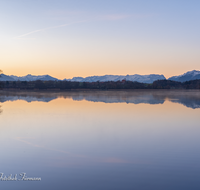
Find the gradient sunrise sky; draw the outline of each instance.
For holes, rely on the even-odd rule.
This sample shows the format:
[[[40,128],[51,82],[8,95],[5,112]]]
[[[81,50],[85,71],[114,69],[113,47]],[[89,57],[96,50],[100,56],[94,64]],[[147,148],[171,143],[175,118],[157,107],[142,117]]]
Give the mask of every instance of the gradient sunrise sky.
[[[145,74],[164,74],[167,78],[174,75],[178,75],[193,69],[200,70],[200,0],[98,0],[32,0],[0,0],[0,21],[1,25],[0,36],[0,68],[5,74],[23,76],[28,74],[39,75],[48,74],[59,79],[70,78],[77,76],[86,77],[86,76],[112,74],[120,75]]]

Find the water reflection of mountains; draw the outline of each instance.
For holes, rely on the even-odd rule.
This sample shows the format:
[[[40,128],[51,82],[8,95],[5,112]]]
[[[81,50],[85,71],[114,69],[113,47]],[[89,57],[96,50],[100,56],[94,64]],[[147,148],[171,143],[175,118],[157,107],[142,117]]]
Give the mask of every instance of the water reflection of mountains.
[[[167,100],[173,102],[182,104],[187,107],[194,108],[200,108],[200,91],[198,90],[141,90],[131,90],[129,91],[79,91],[57,92],[47,92],[25,91],[14,92],[12,91],[0,91],[0,102],[13,101],[20,100],[24,100],[28,102],[36,101],[49,102],[60,97],[65,98],[70,98],[76,101],[80,101],[83,100],[95,102],[114,103],[129,103],[138,104],[142,103],[151,104],[163,104]]]

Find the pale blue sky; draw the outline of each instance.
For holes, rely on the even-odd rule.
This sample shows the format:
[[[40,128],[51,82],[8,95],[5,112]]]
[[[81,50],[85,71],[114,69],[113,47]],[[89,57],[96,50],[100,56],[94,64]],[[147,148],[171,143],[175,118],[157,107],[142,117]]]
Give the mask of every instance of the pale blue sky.
[[[200,70],[200,26],[199,22],[200,18],[200,1],[170,0],[165,1],[151,0],[130,0],[125,0],[121,1],[113,0],[103,0],[99,1],[85,0],[75,0],[71,1],[63,0],[0,0],[0,21],[1,25],[0,36],[0,68],[7,74],[21,75],[32,74],[50,74],[59,78],[70,78],[74,76],[82,76],[112,74],[163,74],[167,77],[195,69]]]

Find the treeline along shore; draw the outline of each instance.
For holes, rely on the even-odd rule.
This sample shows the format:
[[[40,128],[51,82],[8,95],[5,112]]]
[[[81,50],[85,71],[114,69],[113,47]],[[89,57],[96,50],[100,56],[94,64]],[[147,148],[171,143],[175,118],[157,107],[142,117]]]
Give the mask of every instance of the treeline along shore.
[[[97,89],[101,90],[118,89],[200,89],[200,80],[193,80],[185,82],[179,82],[168,80],[159,80],[155,81],[151,84],[142,83],[123,80],[114,82],[115,81],[102,82],[96,81],[98,82],[82,82],[60,81],[44,81],[38,80],[36,81],[1,81],[0,84],[0,89],[12,89],[39,90],[50,89],[61,90],[82,89]]]

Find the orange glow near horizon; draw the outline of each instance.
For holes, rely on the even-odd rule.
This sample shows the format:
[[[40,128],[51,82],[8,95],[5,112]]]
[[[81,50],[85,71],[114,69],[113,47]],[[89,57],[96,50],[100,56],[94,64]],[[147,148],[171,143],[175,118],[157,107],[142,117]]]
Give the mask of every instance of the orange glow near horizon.
[[[2,70],[4,74],[9,75],[24,76],[29,74],[34,75],[47,75],[47,74],[53,77],[60,79],[67,79],[75,77],[84,77],[93,76],[114,75],[132,75],[137,74],[142,75],[157,74],[162,75],[162,74],[167,78],[174,76],[180,75],[188,71],[195,70],[200,70],[200,68],[191,68],[190,66],[186,66],[179,69],[175,69],[171,70],[170,68],[163,68],[165,67],[153,69],[153,68],[148,67],[144,68],[139,68],[139,66],[130,66],[130,68],[124,67],[126,68],[120,68],[120,66],[113,68],[112,67],[112,66],[103,67],[90,68],[86,68],[83,66],[79,68],[73,67],[69,69],[65,66],[54,69],[53,67],[49,66],[48,68],[44,67],[40,67],[40,68],[33,67],[29,69],[25,67],[20,67],[6,68],[5,66],[0,69]]]
[[[24,76],[28,74],[37,75],[49,75],[59,79],[79,77],[110,75],[132,75],[137,74],[141,75],[158,74],[163,75],[167,78],[179,75],[192,70],[200,70],[199,41],[199,11],[197,2],[192,4],[188,1],[187,5],[168,1],[153,4],[148,1],[145,4],[141,2],[127,1],[126,3],[113,1],[109,4],[105,1],[89,3],[87,1],[84,6],[80,3],[62,1],[61,4],[53,0],[51,4],[46,0],[44,0],[42,7],[39,1],[27,1],[26,3],[22,1],[2,2],[0,14],[1,21],[0,42],[0,69],[7,75]],[[184,8],[192,5],[194,9],[189,9],[187,15]]]

